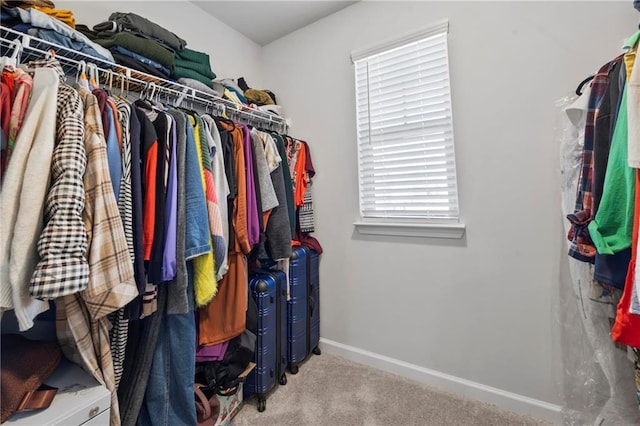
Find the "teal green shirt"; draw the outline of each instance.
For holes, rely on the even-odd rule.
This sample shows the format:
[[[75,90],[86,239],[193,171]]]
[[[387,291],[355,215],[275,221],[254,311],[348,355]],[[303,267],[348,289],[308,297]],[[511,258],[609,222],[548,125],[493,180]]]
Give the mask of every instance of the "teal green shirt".
[[[595,217],[588,227],[590,235],[599,254],[605,254],[609,255],[617,253],[631,246],[634,209],[635,185],[635,177],[636,169],[628,167],[627,159],[628,131],[627,102],[627,89],[625,85],[621,99],[620,108],[614,130],[604,182],[602,199]]]

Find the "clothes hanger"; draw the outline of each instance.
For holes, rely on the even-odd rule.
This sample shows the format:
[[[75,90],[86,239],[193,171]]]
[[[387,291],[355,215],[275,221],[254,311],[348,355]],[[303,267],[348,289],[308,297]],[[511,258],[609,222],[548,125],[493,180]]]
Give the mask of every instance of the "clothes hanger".
[[[9,67],[16,68],[20,60],[22,51],[22,44],[17,40],[13,40],[11,44],[13,48],[9,56],[4,56],[0,58],[0,69],[4,69],[5,67]]]
[[[584,86],[592,80],[595,76],[596,75],[590,75],[582,81],[581,81],[576,89],[575,93],[579,96],[581,96],[582,95]]]
[[[114,75],[119,82],[119,92],[117,86],[115,94],[113,92],[113,96],[125,102],[130,103],[126,96],[129,92],[128,87],[125,90],[125,79],[128,85],[129,80],[125,78],[124,74],[119,73],[115,73],[109,69],[110,77],[110,87],[111,85],[111,80]],[[126,90],[126,94],[125,93]]]
[[[92,91],[99,88],[99,84],[96,80],[96,75],[98,71],[97,65],[96,65],[92,63],[88,63],[87,65],[89,81],[88,83],[90,88]]]
[[[152,111],[165,111],[165,106],[159,103],[155,100],[157,85],[153,82],[147,82],[145,87],[140,93],[139,99],[135,101],[135,104],[140,107]]]
[[[86,62],[82,59],[78,64],[76,76],[76,83],[78,86],[90,91],[89,82],[86,72],[87,66]]]

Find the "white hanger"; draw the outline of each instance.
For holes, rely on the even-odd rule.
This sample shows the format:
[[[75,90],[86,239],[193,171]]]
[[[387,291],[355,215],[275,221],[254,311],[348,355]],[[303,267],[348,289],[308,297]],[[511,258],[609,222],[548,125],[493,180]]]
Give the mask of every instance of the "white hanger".
[[[99,81],[98,68],[96,64],[92,63],[87,63],[87,67],[89,74],[89,86],[92,90],[95,89],[99,88]]]
[[[17,40],[12,41],[13,49],[10,56],[4,56],[0,58],[0,69],[7,67],[11,67],[16,68],[20,59],[22,50],[22,44]]]

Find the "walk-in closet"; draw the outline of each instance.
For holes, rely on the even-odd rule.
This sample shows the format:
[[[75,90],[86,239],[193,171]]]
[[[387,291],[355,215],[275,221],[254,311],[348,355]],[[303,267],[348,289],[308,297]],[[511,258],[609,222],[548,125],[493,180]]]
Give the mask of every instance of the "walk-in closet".
[[[640,161],[640,1],[195,1],[2,0],[0,15],[0,422],[9,425],[107,426],[412,425],[640,425],[640,293],[637,289]]]

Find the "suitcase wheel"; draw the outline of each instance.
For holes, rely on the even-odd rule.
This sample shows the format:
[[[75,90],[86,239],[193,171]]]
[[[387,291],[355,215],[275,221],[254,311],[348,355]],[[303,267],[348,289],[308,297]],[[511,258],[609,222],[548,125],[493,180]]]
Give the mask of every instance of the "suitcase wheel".
[[[321,355],[321,350],[317,345],[313,350],[312,352],[316,355]]]
[[[289,367],[291,373],[295,375],[296,374],[299,372],[299,368],[298,366],[294,364],[295,365],[291,365],[290,368]]]
[[[285,385],[287,384],[287,378],[285,374],[282,374],[282,375],[279,380],[279,384],[284,386]]]
[[[259,397],[258,402],[258,407],[257,405],[258,412],[264,412],[266,409],[266,399],[263,397]]]

